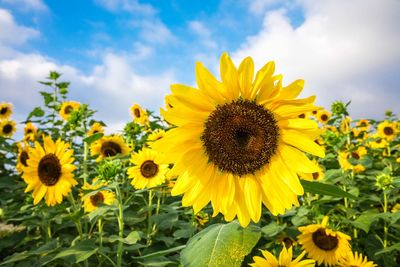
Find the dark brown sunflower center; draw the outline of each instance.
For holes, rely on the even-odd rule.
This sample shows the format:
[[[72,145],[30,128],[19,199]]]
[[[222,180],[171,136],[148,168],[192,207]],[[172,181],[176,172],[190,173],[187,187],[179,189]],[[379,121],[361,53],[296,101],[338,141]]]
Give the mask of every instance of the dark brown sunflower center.
[[[328,120],[328,116],[326,114],[322,114],[321,117],[322,122],[323,121],[327,121]]]
[[[238,100],[217,107],[210,115],[205,124],[205,128],[201,136],[202,142],[209,160],[221,170],[240,176],[256,172],[268,163],[277,150],[279,135],[279,130],[274,117],[273,113],[266,109],[262,106],[247,100]]]
[[[362,127],[366,127],[367,126],[365,122],[361,122],[359,126]]]
[[[27,152],[26,151],[22,151],[19,156],[19,159],[22,165],[23,164],[24,166],[28,166],[27,163],[28,158],[29,160],[29,156]]]
[[[319,178],[319,173],[318,172],[314,172],[313,174],[312,172],[312,177],[315,181],[316,180]]]
[[[29,134],[33,132],[33,130],[31,129],[27,129],[26,134]]]
[[[104,195],[100,192],[99,192],[94,195],[90,196],[90,200],[93,206],[97,206],[96,207],[103,203],[104,203]]]
[[[392,127],[384,127],[383,131],[385,134],[386,135],[391,135],[395,132],[394,131]]]
[[[328,251],[336,249],[338,245],[339,240],[338,239],[336,236],[327,235],[325,229],[323,228],[321,228],[312,234],[312,239],[315,245],[319,248],[323,250]]]
[[[361,159],[360,158],[360,155],[356,152],[352,152],[351,155],[351,157],[357,160]]]
[[[98,130],[94,130],[93,133],[94,134],[98,133],[99,131]]]
[[[3,115],[7,113],[8,109],[7,107],[2,107],[0,110],[0,114]]]
[[[72,112],[73,108],[73,107],[69,105],[64,108],[64,113],[66,114],[70,114]]]
[[[61,176],[61,165],[58,157],[54,154],[51,153],[46,155],[40,160],[38,168],[38,175],[41,182],[47,186],[52,186],[56,184],[60,178]]]
[[[283,240],[285,247],[288,249],[293,246],[293,242],[294,243],[292,239],[288,237],[285,237]]]
[[[300,118],[305,118],[305,114],[303,113],[297,116]]]
[[[135,110],[134,108],[134,113],[135,117],[139,118],[141,114],[140,115],[140,110],[136,108]]]
[[[104,142],[101,147],[101,151],[104,156],[111,157],[116,155],[122,152],[122,150],[119,144],[116,143],[111,141],[106,141],[108,142]]]
[[[141,166],[140,167],[141,174],[146,178],[151,178],[155,176],[158,172],[158,165],[151,160],[146,160],[148,161],[143,162]]]
[[[7,134],[11,133],[13,129],[12,125],[8,124],[7,123],[4,127],[3,125],[3,133]]]

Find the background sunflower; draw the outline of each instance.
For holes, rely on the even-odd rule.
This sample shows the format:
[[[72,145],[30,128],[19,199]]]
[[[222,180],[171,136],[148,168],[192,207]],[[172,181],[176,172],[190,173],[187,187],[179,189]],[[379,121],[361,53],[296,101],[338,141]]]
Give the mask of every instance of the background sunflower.
[[[123,155],[127,155],[130,151],[130,149],[128,145],[127,145],[122,137],[117,135],[113,135],[109,136],[105,136],[91,145],[91,155],[94,156],[98,155],[97,160],[98,161],[108,157],[112,157],[117,155],[119,154]]]

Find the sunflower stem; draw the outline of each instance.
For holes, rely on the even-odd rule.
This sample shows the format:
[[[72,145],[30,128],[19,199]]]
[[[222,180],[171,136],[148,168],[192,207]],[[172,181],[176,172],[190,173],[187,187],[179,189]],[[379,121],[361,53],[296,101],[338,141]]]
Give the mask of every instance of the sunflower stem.
[[[384,238],[383,245],[385,249],[387,246],[387,242],[388,228],[386,220],[384,223]],[[384,203],[383,210],[385,214],[387,211],[388,206],[387,199],[387,195],[384,189],[383,194]]]
[[[122,239],[123,237],[124,228],[123,213],[123,208],[122,197],[119,185],[117,182],[116,187],[116,193],[118,201],[118,206],[119,212],[117,217],[119,229],[119,237],[121,238],[119,241],[117,251],[117,266],[120,267],[122,266],[123,245]]]
[[[147,236],[147,244],[150,245],[151,243],[150,234],[151,236],[152,224],[151,220],[152,214],[152,205],[153,191],[150,189],[148,192],[148,219]]]

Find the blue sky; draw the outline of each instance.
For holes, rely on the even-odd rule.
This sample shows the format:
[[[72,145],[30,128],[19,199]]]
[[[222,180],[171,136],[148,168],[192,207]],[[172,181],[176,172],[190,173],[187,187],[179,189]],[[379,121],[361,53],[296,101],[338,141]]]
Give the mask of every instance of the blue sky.
[[[33,107],[40,104],[37,80],[42,79],[51,69],[64,73],[64,78],[72,82],[70,99],[87,103],[100,112],[95,117],[108,123],[110,130],[118,130],[129,118],[129,106],[136,102],[149,109],[158,111],[171,83],[180,83],[195,85],[194,66],[196,61],[201,61],[218,76],[218,58],[223,51],[228,51],[238,65],[245,56],[252,56],[258,68],[271,59],[276,62],[278,72],[283,73],[286,84],[297,78],[306,79],[306,87],[303,95],[316,94],[318,104],[328,106],[334,100],[352,101],[351,110],[354,118],[379,118],[388,107],[399,113],[398,100],[400,96],[400,28],[400,2],[395,0],[311,1],[304,0],[286,1],[269,0],[149,1],[127,0],[46,1],[42,0],[0,0],[0,101],[13,101],[15,108],[15,119],[22,121]]]

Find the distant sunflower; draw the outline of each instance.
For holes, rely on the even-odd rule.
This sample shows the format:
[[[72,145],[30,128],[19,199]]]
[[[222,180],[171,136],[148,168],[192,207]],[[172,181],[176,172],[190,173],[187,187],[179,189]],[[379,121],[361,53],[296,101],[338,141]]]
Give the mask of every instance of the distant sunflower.
[[[16,122],[12,120],[8,120],[8,119],[0,122],[0,136],[5,137],[10,137],[15,133],[16,129]]]
[[[368,261],[368,260],[367,256],[363,256],[361,253],[355,252],[354,253],[350,252],[348,254],[343,260],[339,261],[338,265],[336,266],[341,267],[376,267],[377,265],[372,261]]]
[[[228,55],[224,53],[221,58],[221,83],[199,62],[196,66],[196,77],[199,89],[177,84],[171,86],[172,94],[170,98],[172,108],[160,111],[165,120],[177,127],[166,132],[165,137],[153,144],[154,148],[164,154],[174,165],[172,172],[179,176],[172,191],[173,195],[183,194],[183,206],[193,206],[195,214],[211,201],[215,217],[220,211],[228,222],[237,216],[241,225],[246,226],[252,219],[255,223],[260,220],[262,203],[275,215],[283,213],[294,205],[298,205],[297,196],[305,193],[296,173],[300,171],[312,173],[316,171],[315,167],[302,151],[321,157],[325,154],[323,149],[313,141],[320,135],[316,121],[298,118],[300,114],[319,109],[314,105],[315,97],[295,99],[303,89],[304,81],[299,79],[286,87],[281,86],[282,75],[273,76],[274,62],[267,63],[256,75],[253,82],[254,66],[253,60],[249,57],[244,60],[237,69]]]
[[[368,153],[365,147],[360,146],[356,149],[351,151],[347,151],[339,152],[338,159],[340,166],[345,170],[352,170],[356,172],[357,173],[361,172],[365,170],[365,168],[362,164],[358,163],[364,156]]]
[[[384,138],[381,137],[377,134],[373,134],[372,136],[371,134],[371,139],[373,139],[374,140],[367,143],[369,147],[376,149],[381,148],[386,148],[388,145],[388,141]]]
[[[142,109],[140,105],[138,104],[133,104],[130,109],[132,117],[133,117],[134,121],[135,122],[142,125],[148,125],[149,123],[148,115],[146,111]]]
[[[361,130],[368,131],[370,127],[370,124],[368,120],[364,119],[360,119],[356,124],[356,127]]]
[[[100,205],[104,204],[105,205],[112,205],[115,199],[115,195],[113,192],[106,190],[101,190],[96,193],[89,196],[82,196],[84,211],[87,212],[91,212],[97,209]],[[92,184],[90,184],[86,183],[82,188],[84,190],[91,190],[93,191],[98,189],[108,184],[101,182],[100,182],[96,179],[94,179]]]
[[[11,115],[13,112],[13,105],[10,103],[9,103],[4,102],[0,103],[0,120],[8,119]]]
[[[90,136],[97,133],[104,133],[103,125],[98,122],[94,122],[96,123],[93,123],[87,134],[89,136]]]
[[[25,192],[33,191],[34,204],[37,205],[44,196],[47,206],[53,206],[62,202],[63,196],[67,196],[71,191],[71,187],[76,185],[77,183],[72,172],[77,168],[72,164],[74,160],[73,156],[73,150],[69,149],[69,145],[59,139],[55,142],[48,136],[43,137],[44,143],[43,148],[38,142],[34,142],[36,147],[29,149],[29,157],[26,162],[28,166],[23,168],[24,174],[21,176],[28,185]]]
[[[367,138],[368,138],[368,134],[364,129],[358,128],[352,128],[350,133],[353,137],[358,139],[363,140]]]
[[[315,260],[320,264],[324,264],[329,266],[338,264],[339,261],[347,256],[347,253],[351,252],[351,248],[349,242],[351,239],[349,236],[339,231],[334,231],[327,227],[328,217],[324,217],[324,218],[321,224],[312,224],[307,226],[299,227],[299,231],[302,233],[298,237],[298,241],[302,246],[303,249],[307,252],[309,257]]]
[[[331,117],[331,113],[329,111],[325,110],[320,110],[319,112],[318,110],[316,117],[318,121],[324,124],[325,124],[329,121]]]
[[[65,120],[67,121],[69,118],[72,112],[78,110],[81,104],[78,102],[72,101],[68,101],[63,103],[62,102],[61,108],[59,112],[60,116]]]
[[[324,177],[324,172],[321,166],[314,160],[313,162],[318,170],[318,171],[311,173],[303,173],[299,172],[299,174],[300,178],[305,180],[312,181],[318,181],[323,179]]]
[[[24,130],[24,140],[27,141],[34,141],[36,140],[37,132],[37,128],[33,123],[29,122],[25,125]]]
[[[165,136],[165,131],[162,129],[157,129],[151,133],[148,137],[147,140],[147,144],[151,147],[153,143],[154,142],[161,139]]]
[[[351,117],[347,116],[348,117],[343,118],[341,122],[340,128],[342,132],[342,133],[346,134],[349,133],[350,129],[350,125],[352,120]]]
[[[29,158],[29,150],[30,146],[26,143],[24,141],[23,145],[22,143],[17,143],[18,151],[17,161],[16,168],[19,173],[21,173],[23,172],[23,168],[29,166],[27,165],[27,161]]]
[[[254,263],[250,264],[250,266],[257,267],[315,267],[315,260],[310,259],[302,260],[306,253],[305,251],[300,254],[295,260],[292,260],[293,256],[292,247],[291,245],[287,250],[286,246],[283,246],[278,259],[271,253],[266,250],[260,250],[264,257],[254,256],[253,259]]]
[[[163,184],[166,178],[166,174],[168,170],[168,164],[160,164],[159,160],[160,158],[158,153],[150,149],[145,148],[140,151],[131,155],[131,161],[135,166],[128,168],[128,176],[133,179],[130,183],[137,189],[141,189],[155,187],[155,186]]]
[[[391,141],[395,138],[398,133],[397,124],[397,122],[394,122],[384,121],[380,123],[377,128],[377,132],[380,137],[384,138],[389,141]]]
[[[121,136],[113,135],[109,136],[105,136],[91,145],[91,155],[93,156],[98,155],[96,161],[99,161],[105,158],[115,156],[119,154],[123,155],[127,155],[130,151],[130,149]]]

